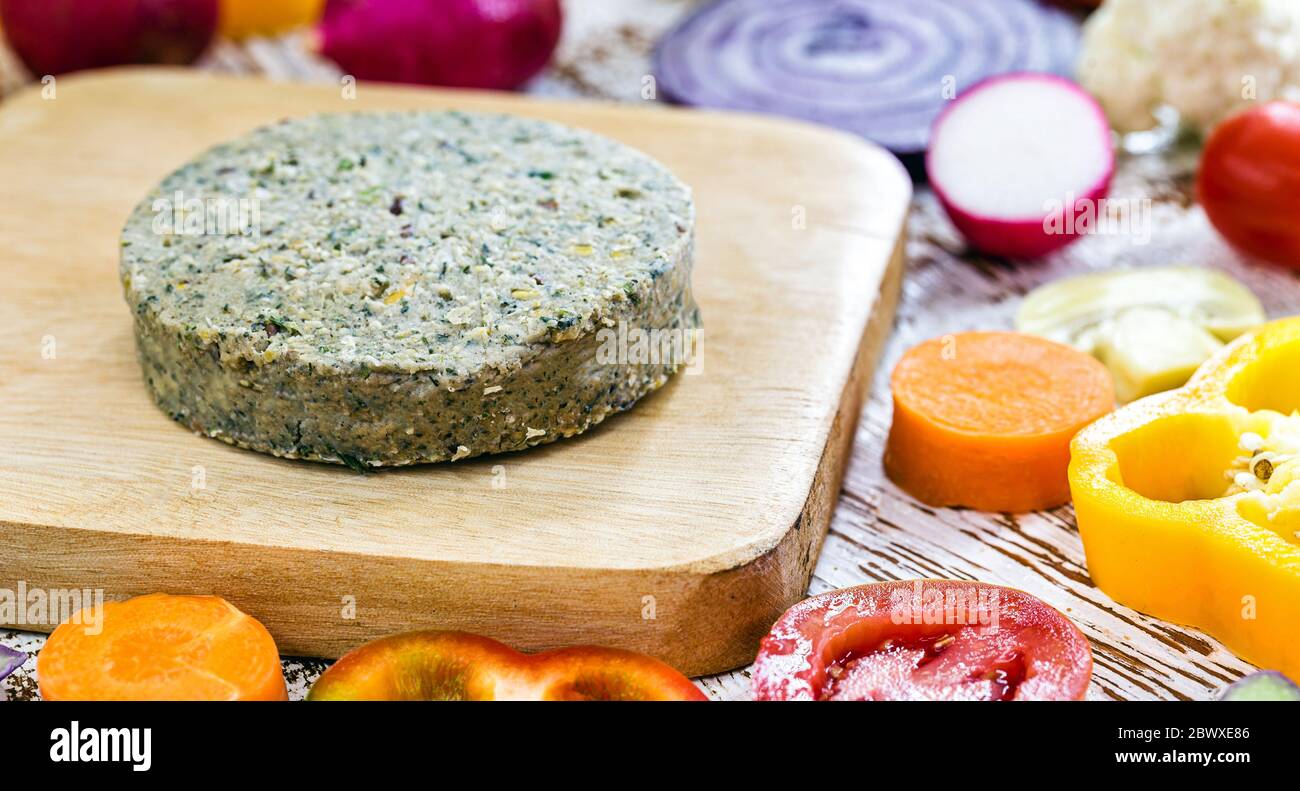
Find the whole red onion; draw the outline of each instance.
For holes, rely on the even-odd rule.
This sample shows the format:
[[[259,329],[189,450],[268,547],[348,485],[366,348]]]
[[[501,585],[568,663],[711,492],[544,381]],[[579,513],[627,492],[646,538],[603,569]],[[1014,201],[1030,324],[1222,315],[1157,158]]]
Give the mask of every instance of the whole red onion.
[[[57,74],[82,69],[137,63],[187,64],[195,60],[207,48],[217,28],[219,0],[0,0],[0,28],[24,64],[36,75]]]
[[[543,69],[559,41],[562,19],[559,0],[330,0],[320,27],[320,52],[335,61],[346,72],[359,79],[471,88],[514,89]]]

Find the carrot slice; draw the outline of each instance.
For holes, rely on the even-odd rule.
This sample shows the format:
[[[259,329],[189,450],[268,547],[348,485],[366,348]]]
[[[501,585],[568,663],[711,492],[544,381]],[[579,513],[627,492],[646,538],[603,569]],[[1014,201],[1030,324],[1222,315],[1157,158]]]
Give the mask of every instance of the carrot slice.
[[[286,700],[287,693],[275,642],[262,624],[219,597],[154,594],[102,604],[102,614],[95,607],[57,626],[38,655],[37,666],[40,692],[46,700]]]
[[[1078,430],[1115,407],[1114,382],[1105,367],[1094,358],[1065,345],[1026,334],[1003,332],[972,332],[932,339],[909,350],[894,369],[891,382],[895,410],[884,457],[885,471],[894,482],[921,501],[934,506],[965,506],[987,511],[1019,512],[1054,507],[1070,500],[1067,474],[1070,440]]]

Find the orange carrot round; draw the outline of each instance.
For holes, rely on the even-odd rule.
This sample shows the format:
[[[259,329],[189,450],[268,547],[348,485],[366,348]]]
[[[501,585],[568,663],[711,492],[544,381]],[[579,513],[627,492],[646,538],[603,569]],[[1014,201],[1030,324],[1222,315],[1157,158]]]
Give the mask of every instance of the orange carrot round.
[[[1093,357],[1061,344],[1030,335],[1007,332],[972,332],[932,339],[909,350],[894,369],[891,380],[895,412],[884,456],[885,471],[894,482],[921,501],[934,506],[965,506],[987,511],[1019,512],[1053,507],[1069,501],[1068,470],[1070,440],[1078,430],[1115,407],[1114,383],[1106,368]]]
[[[219,597],[153,594],[118,602],[105,602],[100,612],[95,606],[56,627],[37,657],[37,670],[41,695],[45,700],[284,700],[288,698],[275,641],[262,624]]]

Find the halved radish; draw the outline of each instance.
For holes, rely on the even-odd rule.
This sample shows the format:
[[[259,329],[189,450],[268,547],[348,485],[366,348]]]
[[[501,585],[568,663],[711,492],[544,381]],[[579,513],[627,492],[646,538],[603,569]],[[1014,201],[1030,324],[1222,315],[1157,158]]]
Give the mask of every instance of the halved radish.
[[[925,162],[930,183],[950,218],[972,246],[988,253],[1011,257],[1037,257],[1064,246],[1088,228],[1088,217],[1094,217],[1107,193],[1114,166],[1113,140],[1106,116],[1094,99],[1071,81],[1051,75],[1022,73],[991,78],[964,93],[937,118]]]

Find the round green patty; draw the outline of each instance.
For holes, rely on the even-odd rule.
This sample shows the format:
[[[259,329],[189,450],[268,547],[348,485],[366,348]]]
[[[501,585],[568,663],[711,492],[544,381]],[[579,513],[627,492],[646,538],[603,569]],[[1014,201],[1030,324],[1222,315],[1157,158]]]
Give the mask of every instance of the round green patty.
[[[121,271],[146,383],[163,410],[193,430],[236,445],[281,456],[368,466],[402,465],[516,450],[582,432],[662,385],[683,362],[679,354],[611,356],[613,338],[666,329],[687,338],[699,323],[690,288],[694,211],[689,189],[655,160],[612,140],[552,123],[508,116],[444,112],[324,114],[280,123],[211,149],[170,175],[136,207],[123,229]]]

